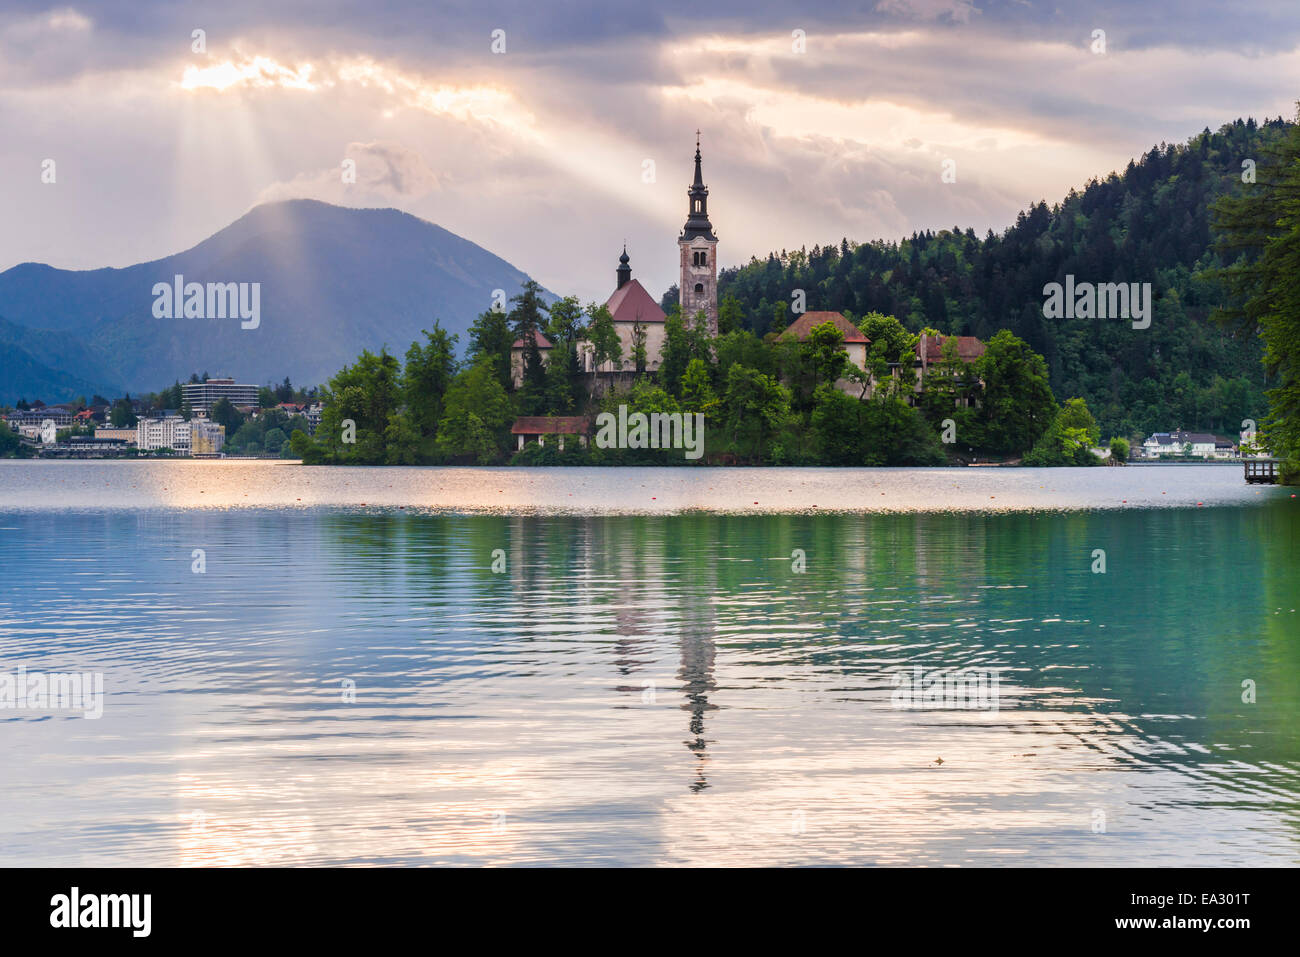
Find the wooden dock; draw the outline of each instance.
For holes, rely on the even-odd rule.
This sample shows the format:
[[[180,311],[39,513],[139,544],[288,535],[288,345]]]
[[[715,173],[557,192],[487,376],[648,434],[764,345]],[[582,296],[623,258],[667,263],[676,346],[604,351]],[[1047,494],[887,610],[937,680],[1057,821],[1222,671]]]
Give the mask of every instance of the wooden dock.
[[[1278,480],[1278,471],[1279,459],[1270,457],[1260,457],[1243,459],[1245,480],[1250,484],[1276,484]]]

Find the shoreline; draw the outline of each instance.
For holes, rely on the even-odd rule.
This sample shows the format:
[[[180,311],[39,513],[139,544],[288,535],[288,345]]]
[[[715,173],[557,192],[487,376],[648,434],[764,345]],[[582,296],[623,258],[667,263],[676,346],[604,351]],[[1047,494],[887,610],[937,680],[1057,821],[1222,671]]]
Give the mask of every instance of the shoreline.
[[[1109,468],[958,467],[898,468],[716,466],[676,467],[592,466],[415,466],[296,468],[293,460],[233,460],[214,468],[194,464],[212,460],[175,460],[126,464],[84,460],[54,462],[32,470],[0,463],[0,512],[282,510],[334,509],[342,512],[544,516],[829,514],[1044,513],[1255,505],[1291,499],[1283,486],[1248,486],[1237,471],[1209,466],[1161,470]]]

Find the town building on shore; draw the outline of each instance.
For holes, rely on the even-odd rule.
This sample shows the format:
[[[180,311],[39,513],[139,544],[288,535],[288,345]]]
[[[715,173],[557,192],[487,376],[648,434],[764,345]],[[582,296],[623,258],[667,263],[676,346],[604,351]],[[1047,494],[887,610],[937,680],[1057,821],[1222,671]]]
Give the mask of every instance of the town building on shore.
[[[128,427],[118,428],[111,426],[97,426],[94,432],[94,438],[108,440],[120,440],[127,446],[136,446],[138,433],[138,427]]]
[[[216,457],[221,453],[225,439],[225,427],[202,416],[196,416],[188,421],[179,415],[167,414],[160,416],[140,419],[136,427],[135,444],[140,451],[157,451],[161,449],[170,449],[180,454],[202,457]]]
[[[234,406],[258,406],[259,387],[255,385],[238,383],[232,378],[209,378],[206,382],[194,383],[186,383],[181,386],[184,403],[194,412],[208,412],[220,399],[225,398]]]
[[[1145,440],[1142,446],[1142,457],[1156,459],[1163,455],[1186,456],[1208,459],[1231,459],[1237,449],[1230,440],[1217,437],[1210,433],[1175,430],[1170,432],[1155,432]]]
[[[162,449],[170,449],[179,453],[189,454],[191,447],[191,425],[181,415],[168,414],[164,416],[138,419],[136,430],[136,445],[140,451],[156,451]]]
[[[190,421],[190,444],[191,454],[195,457],[218,457],[223,449],[225,440],[225,426],[201,417],[196,417]]]
[[[74,412],[63,406],[46,406],[38,409],[18,410],[8,413],[5,417],[6,423],[11,430],[29,439],[40,439],[47,423],[52,423],[56,429],[68,428],[74,421]]]

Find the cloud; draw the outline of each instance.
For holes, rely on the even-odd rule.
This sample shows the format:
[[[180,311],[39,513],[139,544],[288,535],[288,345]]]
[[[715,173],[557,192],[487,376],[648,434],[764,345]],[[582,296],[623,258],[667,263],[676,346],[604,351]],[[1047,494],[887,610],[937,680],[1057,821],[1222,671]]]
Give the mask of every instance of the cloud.
[[[0,11],[0,112],[16,135],[0,138],[0,205],[21,228],[0,231],[0,268],[34,258],[74,267],[128,264],[190,247],[261,201],[303,196],[346,205],[393,205],[442,225],[500,254],[556,290],[603,300],[624,238],[637,275],[655,295],[674,280],[696,128],[703,128],[705,166],[724,265],[777,249],[849,239],[899,238],[917,229],[963,226],[1002,228],[1025,206],[1118,168],[1160,140],[1177,141],[1240,116],[1288,113],[1300,79],[1300,22],[1280,0],[1245,1],[1231,16],[1200,0],[1025,7],[954,0],[827,0],[795,9],[769,0],[717,0],[596,8],[576,0],[531,6],[484,4],[441,10],[436,20],[408,0],[361,8],[342,0],[314,1],[309,18],[255,0],[225,0],[217,13],[179,2],[86,3],[54,13],[32,8]],[[1098,26],[1107,30],[1108,54],[1091,55],[1087,39]],[[39,183],[39,162],[58,159],[58,186]],[[196,27],[207,30],[207,52],[194,54],[189,36]],[[506,29],[508,53],[493,55],[489,35]],[[342,160],[356,160],[356,183],[342,181]],[[945,160],[956,163],[957,183],[939,179]],[[806,53],[790,45],[795,28],[807,31]],[[653,183],[642,178],[647,159],[657,171]]]
[[[302,173],[288,181],[271,184],[258,195],[257,203],[296,198],[313,198],[341,205],[368,205],[375,201],[389,202],[422,198],[441,188],[439,176],[428,166],[418,152],[396,143],[354,143],[348,144],[339,167]],[[344,179],[351,174],[355,174],[355,182]]]
[[[269,88],[274,87],[312,91],[319,89],[319,85],[311,79],[315,68],[309,63],[294,67],[285,66],[265,56],[244,57],[238,64],[229,60],[209,65],[201,66],[190,64],[185,67],[180,83],[181,88],[187,90],[209,89],[219,91],[241,87]]]
[[[969,22],[972,14],[980,13],[971,0],[878,0],[875,9],[880,12],[910,17],[922,20],[935,20],[946,18],[954,22],[963,23]]]

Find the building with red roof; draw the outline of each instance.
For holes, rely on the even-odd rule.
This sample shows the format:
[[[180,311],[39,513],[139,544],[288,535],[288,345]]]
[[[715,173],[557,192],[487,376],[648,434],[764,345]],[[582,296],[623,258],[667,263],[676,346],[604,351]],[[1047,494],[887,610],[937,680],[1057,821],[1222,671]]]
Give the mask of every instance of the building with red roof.
[[[949,336],[921,334],[915,347],[916,358],[914,364],[916,371],[916,382],[913,391],[918,394],[924,390],[924,381],[927,376],[933,374],[942,362],[945,345],[951,341],[956,343],[958,357],[964,364],[969,365],[981,357],[986,352],[986,347],[982,340],[972,336]],[[972,400],[968,398],[958,398],[957,405],[968,405]]]
[[[986,347],[982,340],[972,336],[949,337],[940,335],[930,335],[922,334],[918,340],[915,351],[922,369],[927,371],[929,366],[941,362],[944,344],[950,339],[955,339],[959,356],[963,362],[969,364],[984,354]]]
[[[511,372],[516,389],[523,383],[524,355],[528,345],[522,337],[513,343],[511,351]],[[553,343],[539,331],[535,331],[534,337],[544,364],[548,361],[550,352],[553,348]]]
[[[868,348],[871,341],[857,327],[840,312],[832,311],[810,311],[802,314],[782,333],[782,337],[793,337],[800,341],[806,341],[817,326],[829,323],[839,330],[843,336],[844,347],[850,362],[858,369],[865,372]],[[842,378],[836,381],[836,387],[850,395],[861,396],[864,391],[863,384],[846,378]]]
[[[527,441],[535,440],[544,447],[547,435],[557,436],[559,450],[563,451],[565,435],[577,435],[581,445],[586,448],[590,426],[590,419],[585,416],[528,416],[517,418],[512,427],[512,433],[518,437],[518,449],[522,450]]]
[[[590,343],[584,343],[582,351],[584,370],[590,372],[636,372],[634,348],[638,324],[645,334],[646,371],[657,371],[661,362],[667,316],[638,280],[632,278],[629,258],[625,245],[616,270],[616,288],[604,305],[613,318],[623,354],[617,366],[611,360],[595,368],[593,350]]]

